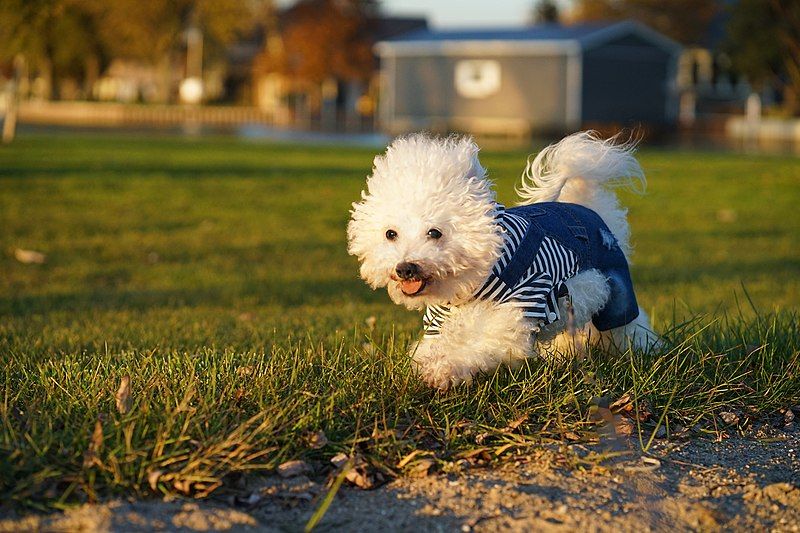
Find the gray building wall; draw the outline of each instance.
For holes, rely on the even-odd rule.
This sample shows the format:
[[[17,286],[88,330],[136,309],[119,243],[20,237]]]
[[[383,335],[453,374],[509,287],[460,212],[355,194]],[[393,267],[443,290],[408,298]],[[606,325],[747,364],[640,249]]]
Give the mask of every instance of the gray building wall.
[[[476,129],[482,129],[479,122],[492,123],[500,129],[504,123],[528,127],[535,130],[562,130],[566,124],[567,71],[567,55],[500,55],[499,56],[451,55],[432,55],[396,56],[385,62],[392,90],[391,101],[387,110],[390,129],[398,130],[423,127],[458,128],[472,124]],[[458,93],[455,82],[455,70],[457,61],[470,59],[495,60],[500,64],[501,84],[497,93],[482,98],[468,98]]]
[[[582,73],[583,80],[582,103],[582,121],[587,122],[621,123],[640,122],[654,124],[664,124],[672,121],[672,113],[667,110],[672,98],[669,86],[675,59],[670,53],[634,35],[629,35],[583,52]]]

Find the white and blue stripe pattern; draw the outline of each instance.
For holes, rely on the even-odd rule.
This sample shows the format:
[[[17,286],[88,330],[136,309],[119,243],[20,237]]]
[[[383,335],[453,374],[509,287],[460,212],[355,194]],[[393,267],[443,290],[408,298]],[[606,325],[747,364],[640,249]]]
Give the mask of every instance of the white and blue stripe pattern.
[[[557,298],[565,280],[575,275],[578,270],[577,258],[574,253],[548,236],[543,236],[532,263],[517,280],[513,280],[513,285],[509,286],[503,275],[526,236],[530,222],[523,217],[508,212],[498,203],[496,215],[497,222],[503,234],[504,240],[500,255],[483,285],[474,295],[473,299],[490,300],[511,305],[521,309],[524,317],[533,322],[535,329],[559,320]],[[423,319],[426,337],[434,337],[440,334],[442,324],[451,314],[451,307],[440,305],[427,306]]]

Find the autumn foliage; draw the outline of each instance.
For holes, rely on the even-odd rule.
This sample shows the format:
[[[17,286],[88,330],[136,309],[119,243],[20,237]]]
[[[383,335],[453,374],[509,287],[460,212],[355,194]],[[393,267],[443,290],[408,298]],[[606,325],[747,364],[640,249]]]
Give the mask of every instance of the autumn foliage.
[[[297,80],[318,83],[331,79],[350,81],[366,81],[375,70],[375,58],[372,52],[373,41],[370,15],[374,12],[373,4],[360,0],[302,0],[282,16],[280,23],[280,45],[267,48],[257,61],[258,70],[265,73],[276,72]]]

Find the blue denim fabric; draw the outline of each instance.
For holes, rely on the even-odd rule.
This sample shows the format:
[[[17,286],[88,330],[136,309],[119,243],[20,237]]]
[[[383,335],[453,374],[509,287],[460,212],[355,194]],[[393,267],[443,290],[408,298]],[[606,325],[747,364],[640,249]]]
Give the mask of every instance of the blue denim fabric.
[[[575,204],[556,202],[544,202],[530,205],[507,208],[508,212],[523,217],[531,223],[519,249],[500,277],[510,280],[530,266],[544,237],[548,236],[573,252],[578,258],[579,272],[595,268],[607,277],[610,288],[610,297],[604,308],[593,317],[592,321],[599,331],[604,331],[628,324],[638,316],[639,312],[627,261],[614,236],[598,214],[588,208]]]

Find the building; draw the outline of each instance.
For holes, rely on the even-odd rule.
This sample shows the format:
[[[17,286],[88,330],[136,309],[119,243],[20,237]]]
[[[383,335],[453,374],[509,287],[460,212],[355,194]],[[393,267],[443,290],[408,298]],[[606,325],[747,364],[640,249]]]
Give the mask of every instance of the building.
[[[680,45],[639,23],[625,21],[620,23],[566,26],[549,24],[517,29],[452,31],[418,31],[378,43],[376,49],[381,61],[381,90],[380,117],[382,128],[391,133],[422,129],[438,131],[458,130],[484,134],[525,135],[534,132],[565,132],[587,126],[614,125],[645,125],[655,127],[669,127],[677,121],[678,97],[675,80]]]

